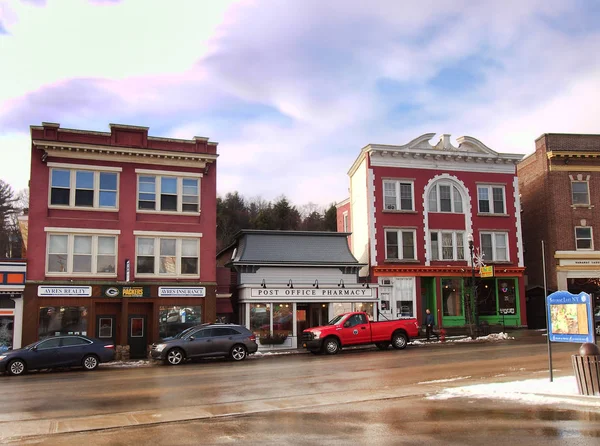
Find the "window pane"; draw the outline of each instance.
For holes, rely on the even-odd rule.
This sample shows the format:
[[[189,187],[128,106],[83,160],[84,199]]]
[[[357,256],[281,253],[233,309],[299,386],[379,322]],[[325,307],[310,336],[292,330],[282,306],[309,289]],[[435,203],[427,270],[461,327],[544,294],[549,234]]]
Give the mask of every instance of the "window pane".
[[[185,257],[194,257],[198,256],[198,241],[194,239],[182,239],[182,256]]]
[[[457,254],[457,260],[464,260],[464,234],[462,233],[456,233]]]
[[[176,254],[176,239],[160,239],[160,255],[163,256],[175,256]]]
[[[47,268],[49,272],[57,272],[62,273],[67,272],[68,258],[68,235],[49,235],[48,250],[49,253],[48,258],[48,263]]]
[[[116,259],[114,255],[97,255],[97,273],[114,273],[116,269],[115,270]]]
[[[68,206],[70,203],[70,190],[66,189],[54,188],[54,186],[51,190],[51,199],[50,201],[52,205],[64,205]]]
[[[273,305],[273,331],[274,335],[281,336],[291,336],[293,333],[293,311],[292,313],[293,305],[290,303],[278,303]]]
[[[100,191],[99,196],[99,206],[101,207],[114,208],[116,207],[116,192]]]
[[[453,233],[442,233],[442,259],[447,260],[451,260],[454,258],[453,247]]]
[[[91,254],[92,248],[92,236],[74,236],[74,254]]]
[[[384,201],[385,209],[392,210],[396,209],[396,182],[384,182]]]
[[[577,228],[576,229],[576,236],[578,239],[585,238],[590,239],[591,237],[591,228],[587,227],[579,227]]]
[[[401,210],[413,210],[412,199],[412,184],[408,183],[400,183],[401,206]]]
[[[97,273],[114,273],[116,269],[115,268],[116,262],[115,249],[115,245],[116,237],[98,237],[98,246],[97,267]]]
[[[440,212],[452,212],[452,208],[450,186],[444,185],[439,185],[440,201]]]
[[[478,189],[479,207],[479,212],[484,213],[489,213],[490,211],[489,200],[489,195],[488,188],[486,187],[479,187]]]
[[[432,232],[431,235],[431,251],[432,249],[431,256],[431,260],[439,260],[439,252],[438,233],[436,232]]]
[[[199,196],[198,195],[198,180],[196,179],[188,179],[184,178],[182,181],[183,191],[183,195]]]
[[[161,193],[164,194],[177,194],[177,178],[169,177],[161,177]]]
[[[389,231],[384,234],[386,234],[386,238],[387,258],[394,259],[398,259],[398,236],[397,232],[393,231]]]
[[[457,213],[461,213],[463,212],[462,199],[461,195],[459,191],[456,187],[453,187],[454,212]]]
[[[250,304],[250,330],[254,332],[257,336],[263,335],[270,334],[270,304],[258,303],[256,304]]]
[[[73,272],[81,272],[92,273],[92,267],[91,262],[92,258],[91,254],[89,255],[73,255]]]
[[[177,196],[175,195],[163,195],[165,194],[161,195],[161,210],[164,211],[177,211]]]
[[[101,254],[114,254],[115,252],[115,237],[109,237],[102,236],[98,237],[98,253]]]
[[[187,258],[182,258],[181,263],[181,274],[198,274],[198,258],[195,258],[189,257]]]
[[[141,256],[137,256],[137,273],[144,274],[153,274],[154,272],[154,257]]]
[[[76,189],[93,189],[94,185],[94,173],[85,171],[76,171]]]
[[[589,204],[588,190],[588,186],[587,182],[572,182],[572,200],[573,204]]]
[[[496,255],[494,260],[500,261],[504,261],[508,260],[507,253],[506,234],[495,234],[496,251]]]
[[[161,256],[159,262],[159,274],[176,274],[176,256]]]
[[[481,248],[482,252],[484,255],[484,261],[490,261],[494,260],[493,251],[492,239],[492,235],[490,234],[482,234],[481,237]]]
[[[140,255],[144,255],[153,256],[154,254],[154,239],[152,238],[138,238],[138,245],[137,254]]]
[[[88,314],[87,307],[83,306],[69,306],[65,307],[55,306],[49,307],[39,307],[38,337],[42,339],[50,336],[72,334],[76,334],[87,335],[88,319]]]
[[[67,266],[68,258],[67,254],[48,254],[48,272],[58,272],[62,273],[67,272]]]
[[[155,177],[144,176],[140,176],[138,185],[139,191],[138,209],[149,209],[154,210],[156,206],[155,203],[155,184],[156,180]]]
[[[75,206],[79,206],[92,207],[94,204],[94,173],[85,171],[76,171],[76,183],[75,202]]]
[[[403,250],[403,259],[415,259],[414,250],[414,236],[413,232],[407,232],[402,232]]]
[[[112,338],[113,328],[113,322],[112,318],[100,318],[99,321],[99,338]]]
[[[81,190],[77,189],[75,193],[75,206],[89,207],[93,207],[94,201],[94,190]]]
[[[202,322],[201,312],[202,314],[202,306],[161,306],[159,309],[159,336],[162,338],[173,336],[181,332],[186,329],[196,326]],[[204,337],[208,337],[212,334],[209,328],[204,330],[195,330],[193,335],[196,339]]]
[[[49,253],[62,253],[67,254],[68,239],[68,235],[49,235]]]
[[[494,188],[492,189],[493,195],[494,213],[502,214],[505,212],[504,209],[504,193],[503,188]]]
[[[100,172],[100,190],[111,191],[117,191],[117,173],[112,173]]]
[[[437,188],[435,185],[431,190],[429,194],[429,211],[432,212],[437,212]]]
[[[52,187],[66,188],[70,188],[70,171],[66,170],[61,170],[53,169],[52,172],[52,184],[51,182]]]
[[[441,279],[442,293],[443,316],[463,316],[462,295],[462,281],[459,279]]]

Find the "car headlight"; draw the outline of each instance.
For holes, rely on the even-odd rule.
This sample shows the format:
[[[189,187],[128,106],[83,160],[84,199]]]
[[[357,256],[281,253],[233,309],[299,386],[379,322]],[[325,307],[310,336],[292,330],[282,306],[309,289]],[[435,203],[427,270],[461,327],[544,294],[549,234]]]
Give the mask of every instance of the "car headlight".
[[[7,359],[7,355],[0,355],[0,361],[5,359],[6,357]]]
[[[165,349],[166,345],[167,344],[158,344],[155,348],[156,351],[161,352]]]
[[[319,331],[313,331],[313,339],[318,339],[320,338],[321,332]]]

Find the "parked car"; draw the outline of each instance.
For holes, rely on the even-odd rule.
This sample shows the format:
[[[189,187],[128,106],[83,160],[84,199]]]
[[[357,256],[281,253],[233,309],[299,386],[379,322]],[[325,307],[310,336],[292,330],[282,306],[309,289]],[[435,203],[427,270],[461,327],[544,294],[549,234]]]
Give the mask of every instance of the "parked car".
[[[314,327],[304,330],[302,334],[302,346],[314,354],[323,352],[332,355],[337,354],[343,347],[368,344],[374,344],[380,349],[387,349],[390,344],[397,349],[404,349],[410,339],[418,336],[419,326],[416,318],[405,318],[397,320],[374,322],[369,321],[367,313],[363,312],[349,312],[337,316],[325,326]]]
[[[44,339],[20,349],[6,351],[0,355],[0,373],[8,373],[12,375],[22,375],[29,370],[65,367],[82,367],[86,370],[95,370],[100,363],[112,361],[115,355],[114,345],[101,340],[75,335],[59,336]]]
[[[189,359],[204,357],[228,357],[236,361],[240,361],[246,358],[248,354],[255,353],[258,349],[255,335],[249,330],[243,326],[231,324],[208,324],[197,327],[196,330],[184,332],[181,337],[169,339],[152,345],[151,350],[151,358],[162,361],[169,365],[178,365]]]

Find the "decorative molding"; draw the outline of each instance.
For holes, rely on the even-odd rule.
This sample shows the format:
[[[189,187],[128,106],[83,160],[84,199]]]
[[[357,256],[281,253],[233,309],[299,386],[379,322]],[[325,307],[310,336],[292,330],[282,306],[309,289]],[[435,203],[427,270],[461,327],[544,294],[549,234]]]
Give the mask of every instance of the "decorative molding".
[[[164,170],[142,169],[135,169],[135,173],[141,175],[152,175],[171,176],[184,177],[203,178],[203,173],[190,172],[172,171]]]
[[[122,167],[107,166],[93,165],[79,164],[63,163],[51,162],[47,162],[47,166],[51,168],[77,169],[82,170],[102,171],[115,172],[122,172]]]
[[[374,277],[385,277],[401,275],[406,276],[450,276],[471,277],[472,272],[470,266],[429,266],[417,265],[413,266],[409,265],[384,265],[373,268]],[[524,267],[507,266],[497,265],[494,269],[494,277],[522,277],[525,271]]]
[[[136,236],[159,237],[170,237],[174,238],[178,237],[187,238],[191,238],[202,237],[203,235],[202,233],[188,232],[174,232],[156,231],[152,231],[136,230],[132,232]]]
[[[121,235],[121,230],[102,229],[90,228],[75,228],[53,227],[44,227],[44,231],[50,233],[59,233],[80,234],[103,235]]]

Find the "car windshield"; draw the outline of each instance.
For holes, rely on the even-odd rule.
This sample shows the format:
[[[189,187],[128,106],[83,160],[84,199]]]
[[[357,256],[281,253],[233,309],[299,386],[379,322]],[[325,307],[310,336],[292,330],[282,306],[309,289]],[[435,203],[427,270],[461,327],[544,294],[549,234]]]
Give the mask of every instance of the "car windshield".
[[[339,323],[345,316],[344,314],[334,317],[331,321],[329,321],[327,325],[335,325]]]

